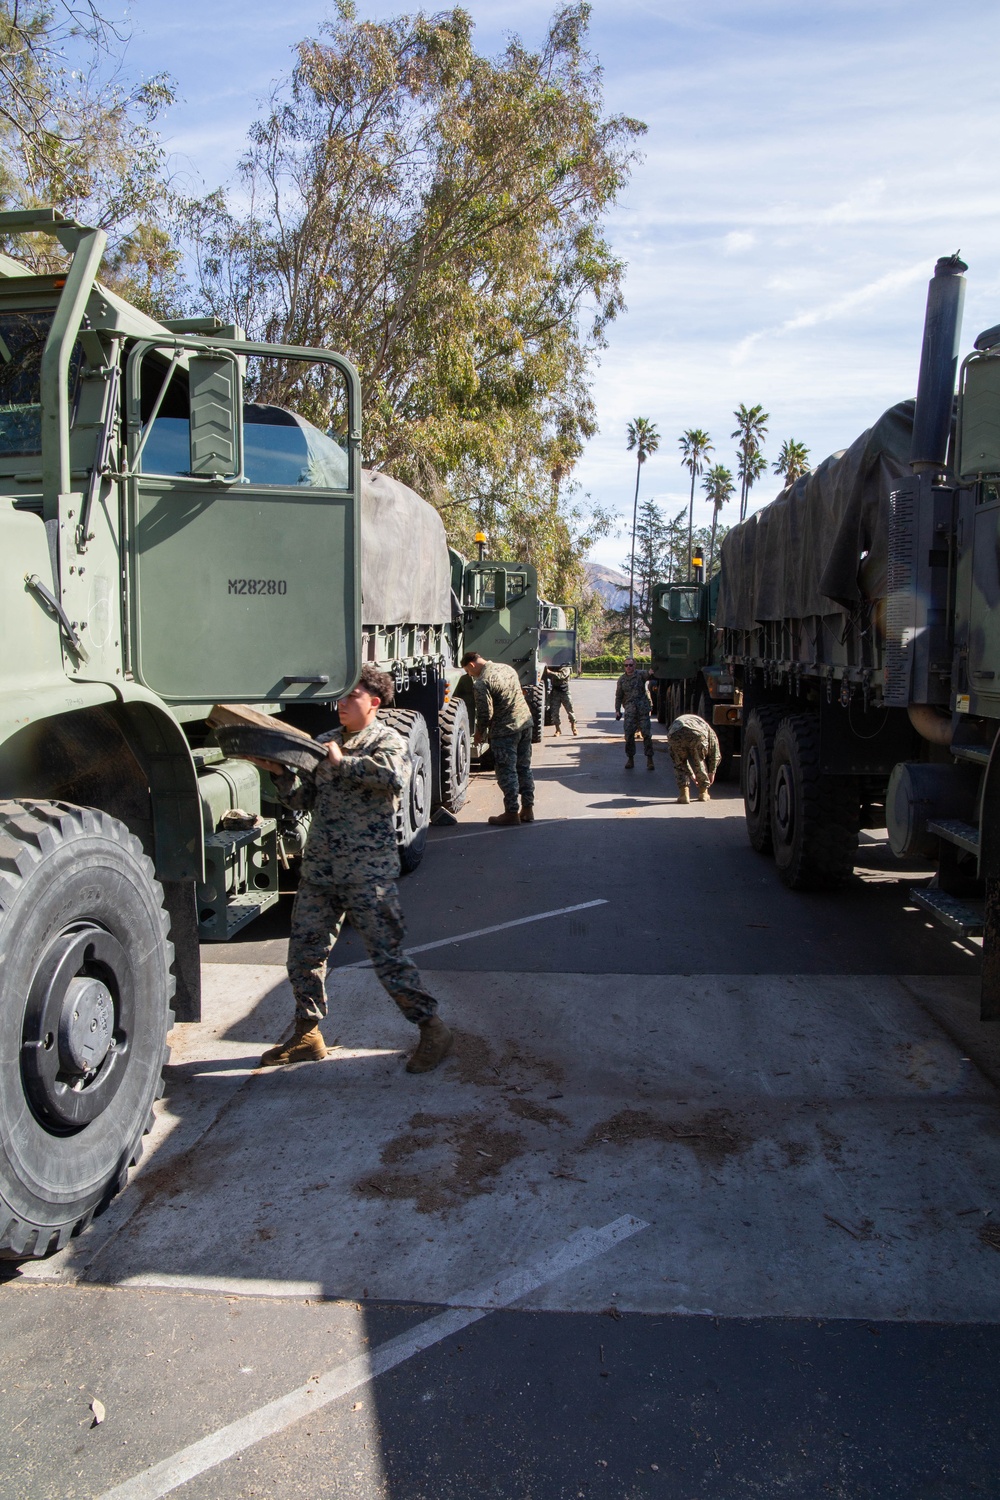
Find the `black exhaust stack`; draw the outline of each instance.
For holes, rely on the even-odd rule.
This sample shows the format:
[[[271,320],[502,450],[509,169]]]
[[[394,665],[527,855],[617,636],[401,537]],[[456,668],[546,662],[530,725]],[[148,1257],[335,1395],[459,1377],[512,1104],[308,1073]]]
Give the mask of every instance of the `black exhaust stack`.
[[[969,268],[957,255],[938,259],[929,285],[912,438],[910,463],[915,474],[945,472],[951,427],[965,289],[964,272]]]

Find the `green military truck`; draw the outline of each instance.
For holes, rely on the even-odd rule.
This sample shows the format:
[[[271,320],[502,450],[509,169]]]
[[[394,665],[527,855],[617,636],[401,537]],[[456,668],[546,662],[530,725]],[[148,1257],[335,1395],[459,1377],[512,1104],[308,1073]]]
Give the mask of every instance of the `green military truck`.
[[[956,256],[938,260],[929,288],[916,400],[894,406],[846,450],[829,458],[727,536],[722,546],[722,585],[716,617],[745,707],[742,783],[748,837],[756,850],[773,855],[781,880],[795,890],[842,884],[854,869],[861,827],[886,828],[893,853],[933,863],[931,884],[914,887],[912,900],[957,935],[983,937],[982,1019],[1000,1019],[1000,339],[1000,326],[984,331],[958,369],[965,266]]]
[[[452,558],[438,513],[405,486],[360,466],[360,388],[351,362],[329,351],[253,343],[212,318],[156,322],[97,282],[106,236],[50,210],[0,214],[0,235],[54,235],[71,259],[64,275],[32,275],[16,260],[0,255],[0,511],[4,661],[0,671],[0,1255],[40,1256],[61,1246],[110,1200],[138,1155],[159,1085],[170,1021],[200,1017],[199,940],[224,940],[273,904],[292,882],[307,827],[277,802],[267,774],[222,755],[205,720],[215,702],[249,702],[314,734],[335,724],[335,702],[369,660],[394,674],[397,701],[386,716],[408,741],[413,769],[396,817],[403,869],[419,861],[434,805],[456,810],[466,797],[470,760],[469,721],[456,687],[477,570]],[[501,602],[473,611],[484,638],[510,607]]]
[[[533,716],[533,741],[540,742],[547,717],[547,689],[542,675],[545,665],[559,666],[576,662],[577,643],[576,610],[570,627],[568,610],[539,598],[537,570],[530,564],[485,558],[470,563],[453,551],[453,586],[462,608],[462,652],[474,650],[487,659],[514,666]],[[475,721],[471,680],[466,675],[459,686],[471,721]],[[488,745],[476,748],[478,768],[486,770],[490,763]]]
[[[719,659],[716,614],[720,583],[718,572],[707,584],[701,580],[701,559],[695,558],[695,578],[686,583],[660,582],[653,585],[650,642],[651,661],[650,672],[654,711],[661,724],[670,724],[680,713],[696,713],[716,728],[722,754],[718,776],[727,779],[741,744],[742,700],[729,665]]]

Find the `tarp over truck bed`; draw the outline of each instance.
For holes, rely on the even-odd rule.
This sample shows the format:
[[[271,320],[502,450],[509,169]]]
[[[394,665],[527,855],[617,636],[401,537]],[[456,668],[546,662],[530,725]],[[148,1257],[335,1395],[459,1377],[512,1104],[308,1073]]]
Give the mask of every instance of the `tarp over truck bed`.
[[[721,578],[716,625],[750,631],[758,622],[821,616],[852,611],[860,599],[879,599],[885,596],[888,558],[889,493],[898,480],[909,474],[914,402],[910,399],[891,408],[848,448],[826,459],[768,505],[729,531],[721,547]]]
[[[364,625],[447,624],[452,620],[451,567],[444,525],[437,510],[404,484],[381,472],[361,471],[361,539],[362,617]]]

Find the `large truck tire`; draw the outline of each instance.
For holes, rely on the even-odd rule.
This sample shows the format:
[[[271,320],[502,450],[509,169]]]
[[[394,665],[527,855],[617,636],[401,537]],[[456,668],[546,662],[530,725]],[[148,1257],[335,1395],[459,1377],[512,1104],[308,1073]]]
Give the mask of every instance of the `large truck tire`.
[[[431,810],[433,772],[427,723],[419,712],[410,710],[390,709],[380,713],[379,717],[399,733],[407,745],[410,758],[410,775],[397,804],[396,815],[396,833],[402,874],[409,873],[416,869],[424,855]]]
[[[805,891],[835,888],[843,883],[853,872],[858,842],[858,797],[848,780],[822,774],[820,767],[820,728],[816,717],[808,714],[784,717],[775,736],[771,766],[771,828],[774,857],[780,879],[789,889]]]
[[[775,705],[761,705],[752,710],[744,727],[741,767],[741,784],[748,837],[752,847],[759,853],[768,854],[772,853],[771,812],[771,769],[774,741],[783,710]]]
[[[460,699],[453,699],[442,710],[439,720],[440,752],[440,804],[452,813],[458,813],[468,797],[471,756],[471,740],[468,713],[464,702]]]
[[[139,1159],[168,1053],[165,1039],[172,1023],[172,952],[162,891],[140,843],[121,822],[99,811],[60,802],[0,801],[0,1258],[44,1257],[84,1229],[125,1184],[129,1166]]]
[[[526,699],[532,715],[532,744],[541,743],[543,738],[544,704],[544,691],[541,685],[533,685],[524,689]]]

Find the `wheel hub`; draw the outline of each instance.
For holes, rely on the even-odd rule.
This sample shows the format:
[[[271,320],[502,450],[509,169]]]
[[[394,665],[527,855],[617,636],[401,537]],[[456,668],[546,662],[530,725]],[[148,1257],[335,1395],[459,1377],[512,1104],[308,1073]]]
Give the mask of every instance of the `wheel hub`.
[[[103,1113],[120,1086],[126,1069],[133,1015],[131,969],[123,947],[109,933],[89,923],[78,923],[52,940],[37,968],[29,992],[22,1038],[22,1074],[26,1095],[38,1119],[61,1132],[82,1128]]]
[[[96,977],[73,977],[67,985],[59,1023],[58,1041],[60,1062],[64,1071],[85,1076],[96,1071],[104,1060],[113,1041],[114,1004],[110,989]]]
[[[783,765],[779,769],[775,782],[774,799],[776,821],[784,842],[788,842],[791,837],[794,820],[794,802],[792,785],[787,766]]]
[[[746,773],[747,803],[755,815],[759,810],[761,787],[760,763],[758,747],[755,745],[750,747]]]

